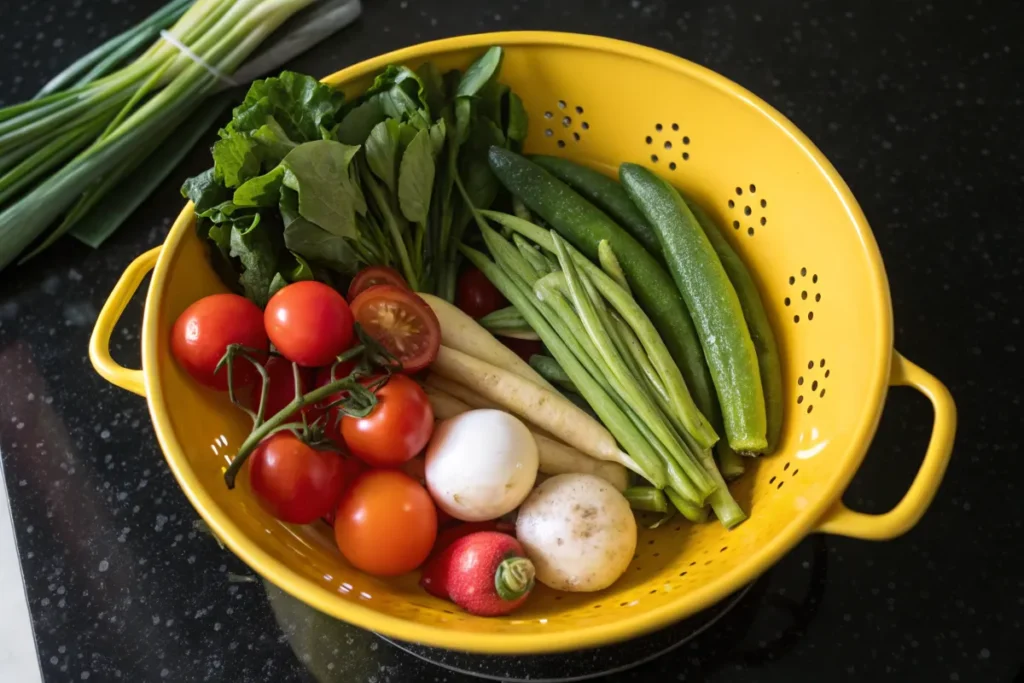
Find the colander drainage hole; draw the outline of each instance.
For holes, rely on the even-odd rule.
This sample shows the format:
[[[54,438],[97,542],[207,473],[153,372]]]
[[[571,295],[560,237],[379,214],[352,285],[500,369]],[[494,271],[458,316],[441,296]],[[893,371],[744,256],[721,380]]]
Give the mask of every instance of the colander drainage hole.
[[[561,109],[565,109],[567,105],[565,101],[563,100],[559,100],[558,103],[558,107]]]
[[[772,476],[769,481],[769,484],[774,484],[777,478],[776,476]]]
[[[783,467],[784,472],[785,471],[788,470],[790,466],[790,462],[786,462]]]
[[[784,481],[780,481],[777,486],[777,490],[781,489],[784,483],[785,483]]]
[[[791,475],[793,477],[794,477],[798,474],[799,470],[800,469],[794,469],[794,470]]]
[[[651,136],[647,136],[645,139],[646,143],[650,145],[651,144],[653,143],[653,139]]]
[[[720,550],[720,553],[725,552],[728,548],[727,546],[723,546]]]
[[[673,131],[677,131],[679,130],[679,126],[678,123],[672,123],[671,126]]]
[[[685,571],[681,571],[678,576],[681,577],[683,577],[687,575],[687,572]]]
[[[582,106],[577,105],[575,108],[576,112],[581,115],[585,112]]]
[[[663,129],[663,127],[661,123],[657,123],[655,127],[656,131],[661,132]]]

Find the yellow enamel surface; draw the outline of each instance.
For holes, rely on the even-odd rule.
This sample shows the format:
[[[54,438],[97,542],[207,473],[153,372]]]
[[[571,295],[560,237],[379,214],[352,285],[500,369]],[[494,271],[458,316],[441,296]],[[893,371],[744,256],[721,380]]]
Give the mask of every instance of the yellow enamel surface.
[[[783,353],[786,419],[779,452],[755,461],[733,491],[751,519],[730,533],[716,523],[694,526],[680,521],[641,534],[636,558],[627,574],[609,590],[595,594],[560,594],[540,587],[524,608],[508,618],[473,618],[417,589],[415,576],[382,581],[349,568],[337,552],[326,526],[289,527],[265,514],[248,495],[244,477],[235,492],[225,489],[220,471],[248,431],[247,419],[221,395],[202,389],[175,366],[166,344],[175,317],[197,298],[225,289],[209,266],[194,231],[190,205],[179,216],[160,253],[147,300],[142,338],[145,385],[155,429],[171,470],[198,511],[223,542],[264,577],[323,612],[395,638],[443,647],[489,653],[535,653],[595,646],[635,636],[693,614],[753,580],[807,534],[817,529],[864,538],[891,538],[914,524],[932,499],[950,453],[955,422],[952,400],[937,380],[892,352],[891,308],[885,275],[873,235],[849,189],[819,152],[791,123],[749,92],[706,69],[658,51],[607,39],[558,33],[505,33],[461,37],[412,47],[356,65],[325,79],[355,91],[386,64],[434,60],[440,68],[465,67],[487,46],[498,43],[507,49],[501,78],[522,97],[531,116],[527,152],[565,155],[609,171],[623,161],[642,162],[691,194],[721,223],[758,280]],[[864,455],[879,419],[890,377],[893,383],[915,385],[933,400],[937,419],[925,463],[905,499],[889,515],[871,516],[849,511],[838,502]],[[139,391],[138,376],[113,366],[105,352],[114,323],[153,259],[148,253],[129,269],[102,313],[90,351],[99,372],[115,383]]]

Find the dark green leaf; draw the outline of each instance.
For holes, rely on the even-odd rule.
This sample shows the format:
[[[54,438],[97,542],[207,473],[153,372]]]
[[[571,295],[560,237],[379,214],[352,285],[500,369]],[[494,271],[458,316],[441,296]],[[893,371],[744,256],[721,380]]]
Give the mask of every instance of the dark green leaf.
[[[481,89],[474,101],[476,115],[487,117],[497,124],[499,128],[503,128],[502,104],[505,96],[509,91],[509,87],[495,80],[491,80]]]
[[[446,125],[444,119],[439,119],[429,128],[429,133],[433,157],[436,159],[444,148],[446,133]]]
[[[510,91],[508,102],[509,109],[508,122],[506,132],[507,138],[520,143],[524,141],[528,132],[528,116],[522,101],[516,93]]]
[[[472,101],[468,98],[456,98],[455,105],[455,111],[456,131],[455,140],[457,145],[460,145],[468,139],[470,125],[472,117]]]
[[[313,262],[320,263],[346,275],[354,275],[358,268],[358,259],[354,251],[344,238],[330,233],[305,219],[299,218],[291,223],[285,228],[284,235],[285,244],[289,250]]]
[[[286,171],[285,167],[282,165],[263,175],[249,179],[235,190],[232,200],[233,204],[238,207],[269,207],[276,206],[279,200],[280,192]]]
[[[203,218],[208,219],[216,223],[229,222],[245,216],[250,216],[257,212],[253,208],[236,206],[233,201],[229,200],[209,208],[197,214]]]
[[[435,172],[435,168],[429,131],[423,129],[415,136],[406,149],[401,160],[398,185],[398,194],[400,207],[404,216],[410,221],[418,223],[425,223],[428,216]]]
[[[348,180],[343,184],[342,188],[348,195],[355,211],[359,215],[365,215],[368,209],[366,200],[359,182],[357,163],[350,163],[348,171]]]
[[[359,148],[328,140],[318,140],[300,145],[287,155],[281,164],[287,169],[283,184],[298,192],[298,211],[301,216],[333,234],[354,239],[358,236],[352,201],[341,201],[345,194],[340,190],[349,179],[349,164]]]
[[[289,138],[287,134],[274,117],[270,116],[265,124],[252,133],[252,138],[257,144],[256,152],[266,168],[276,166],[298,143]]]
[[[230,241],[230,255],[241,260],[243,271],[239,280],[247,297],[261,307],[265,306],[269,297],[269,291],[276,269],[277,255],[269,228],[261,227],[260,215],[256,214],[248,226],[236,224],[231,228]]]
[[[214,169],[210,168],[202,173],[186,180],[181,189],[181,194],[193,202],[196,213],[201,213],[229,199],[231,195],[230,191],[215,179]]]
[[[445,98],[445,93],[444,84],[440,73],[432,61],[426,61],[416,71],[422,85],[426,101],[432,118],[436,118],[443,107]]]
[[[375,96],[368,99],[349,111],[335,130],[335,135],[341,143],[353,145],[360,145],[364,143],[373,127],[386,118],[380,98]]]
[[[275,273],[270,285],[268,293],[268,299],[278,292],[280,290],[287,286],[290,283],[279,273]]]
[[[321,83],[311,76],[285,71],[279,77],[254,81],[242,104],[233,110],[233,119],[226,132],[252,132],[265,125],[270,117],[274,118],[291,141],[301,142],[319,139],[321,128],[331,129],[336,123],[335,118],[343,103],[343,95],[329,86]]]
[[[400,123],[395,119],[388,119],[376,125],[370,133],[366,140],[365,151],[367,164],[375,175],[380,178],[392,193],[396,191],[396,176],[400,131],[399,133]]]
[[[312,269],[305,259],[293,252],[290,252],[290,256],[295,260],[295,264],[286,272],[286,276],[289,282],[311,280],[316,279]]]
[[[260,174],[260,160],[257,154],[257,142],[248,135],[240,134],[234,134],[214,142],[213,148],[213,156],[215,167],[215,177],[229,187],[237,187],[246,180]]]
[[[502,47],[492,46],[467,69],[460,82],[457,93],[457,97],[471,97],[477,95],[491,79],[495,77],[500,70],[503,54]]]

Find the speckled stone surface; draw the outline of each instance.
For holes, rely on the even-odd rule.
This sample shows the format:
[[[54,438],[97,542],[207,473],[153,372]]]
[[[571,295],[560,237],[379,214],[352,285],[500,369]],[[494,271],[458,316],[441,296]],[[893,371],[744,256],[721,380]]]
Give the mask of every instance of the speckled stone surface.
[[[1024,680],[1024,562],[1020,401],[1022,266],[1022,58],[1020,5],[1012,2],[881,2],[769,0],[754,2],[540,1],[431,2],[368,0],[361,21],[297,61],[294,67],[321,75],[386,50],[429,39],[484,30],[546,28],[602,34],[650,45],[705,64],[751,89],[787,114],[817,143],[849,183],[873,226],[891,279],[898,349],[949,383],[961,409],[961,426],[954,460],[930,512],[913,531],[895,542],[876,544],[829,537],[808,539],[784,560],[722,621],[692,642],[638,669],[606,680],[715,681],[976,681],[990,683]],[[164,464],[141,399],[109,386],[92,372],[85,353],[91,325],[114,281],[134,256],[161,241],[181,203],[176,184],[206,164],[200,148],[102,250],[94,252],[69,240],[33,263],[0,274],[0,445],[44,676],[47,681],[225,681],[461,682],[470,679],[425,663],[368,634],[319,616],[260,583],[237,581],[251,572],[207,535]],[[9,103],[28,97],[57,69],[154,8],[156,2],[60,0],[52,3],[0,3],[0,99]],[[931,415],[924,400],[907,391],[894,391],[867,461],[846,495],[848,504],[869,512],[886,511],[907,487],[925,447]],[[114,354],[127,365],[138,364],[140,301],[135,301],[115,338]]]

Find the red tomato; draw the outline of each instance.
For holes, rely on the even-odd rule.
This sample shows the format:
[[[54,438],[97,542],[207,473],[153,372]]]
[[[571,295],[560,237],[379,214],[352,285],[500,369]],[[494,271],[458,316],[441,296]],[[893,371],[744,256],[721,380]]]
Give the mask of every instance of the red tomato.
[[[197,381],[207,386],[221,390],[227,390],[227,367],[215,373],[216,366],[224,355],[228,345],[235,343],[265,351],[268,346],[268,338],[263,326],[263,314],[257,306],[246,298],[233,294],[218,294],[205,297],[189,306],[176,320],[171,333],[171,350],[178,363]],[[236,389],[253,384],[259,377],[257,370],[245,358],[236,358],[233,364],[233,376]]]
[[[408,284],[402,275],[395,269],[385,266],[377,266],[366,267],[354,277],[348,289],[347,299],[350,303],[361,293],[370,287],[383,284],[388,284],[408,289]]]
[[[295,397],[295,384],[293,363],[279,356],[272,356],[264,366],[268,374],[269,382],[266,405],[264,411],[264,418],[269,419],[286,407]],[[305,368],[299,368],[301,393],[310,391],[312,384],[312,371]],[[305,414],[308,421],[315,421],[321,413],[315,406],[306,405],[302,410]],[[254,409],[258,409],[259,395],[260,388],[257,386],[253,400]],[[288,421],[301,421],[299,414],[297,410]]]
[[[377,404],[367,416],[362,418],[344,416],[341,421],[341,435],[351,452],[373,467],[397,467],[416,456],[426,445],[432,435],[434,424],[434,415],[427,395],[415,381],[403,375],[393,375],[385,385],[376,392]]]
[[[535,340],[524,340],[504,337],[500,337],[499,340],[512,350],[524,360],[528,362],[531,356],[544,353],[544,348],[542,342]]]
[[[334,527],[336,541],[341,552],[352,565],[365,572],[380,576],[396,576],[413,570],[427,558],[436,539],[437,523],[434,504],[425,488],[403,473],[391,470],[375,470],[363,474],[346,490],[338,506]]]
[[[356,320],[368,334],[380,343],[400,361],[405,372],[413,373],[425,368],[436,359],[441,340],[440,325],[436,316],[427,303],[413,292],[393,285],[377,285],[362,292],[352,303],[352,312]]]
[[[301,281],[286,286],[277,292],[269,301],[264,315],[265,328],[270,340],[281,354],[290,360],[307,367],[317,367],[331,364],[337,356],[351,346],[354,334],[352,313],[344,299],[337,291],[322,283],[314,281]]]
[[[479,319],[490,313],[508,305],[508,302],[498,289],[493,285],[479,269],[474,267],[465,270],[459,278],[456,299],[457,306],[474,319]]]
[[[315,449],[304,443],[290,432],[284,431],[273,435],[260,443],[248,462],[250,483],[253,491],[264,506],[278,519],[292,524],[308,524],[330,513],[336,506],[344,486],[344,466],[342,458],[335,452]]]

